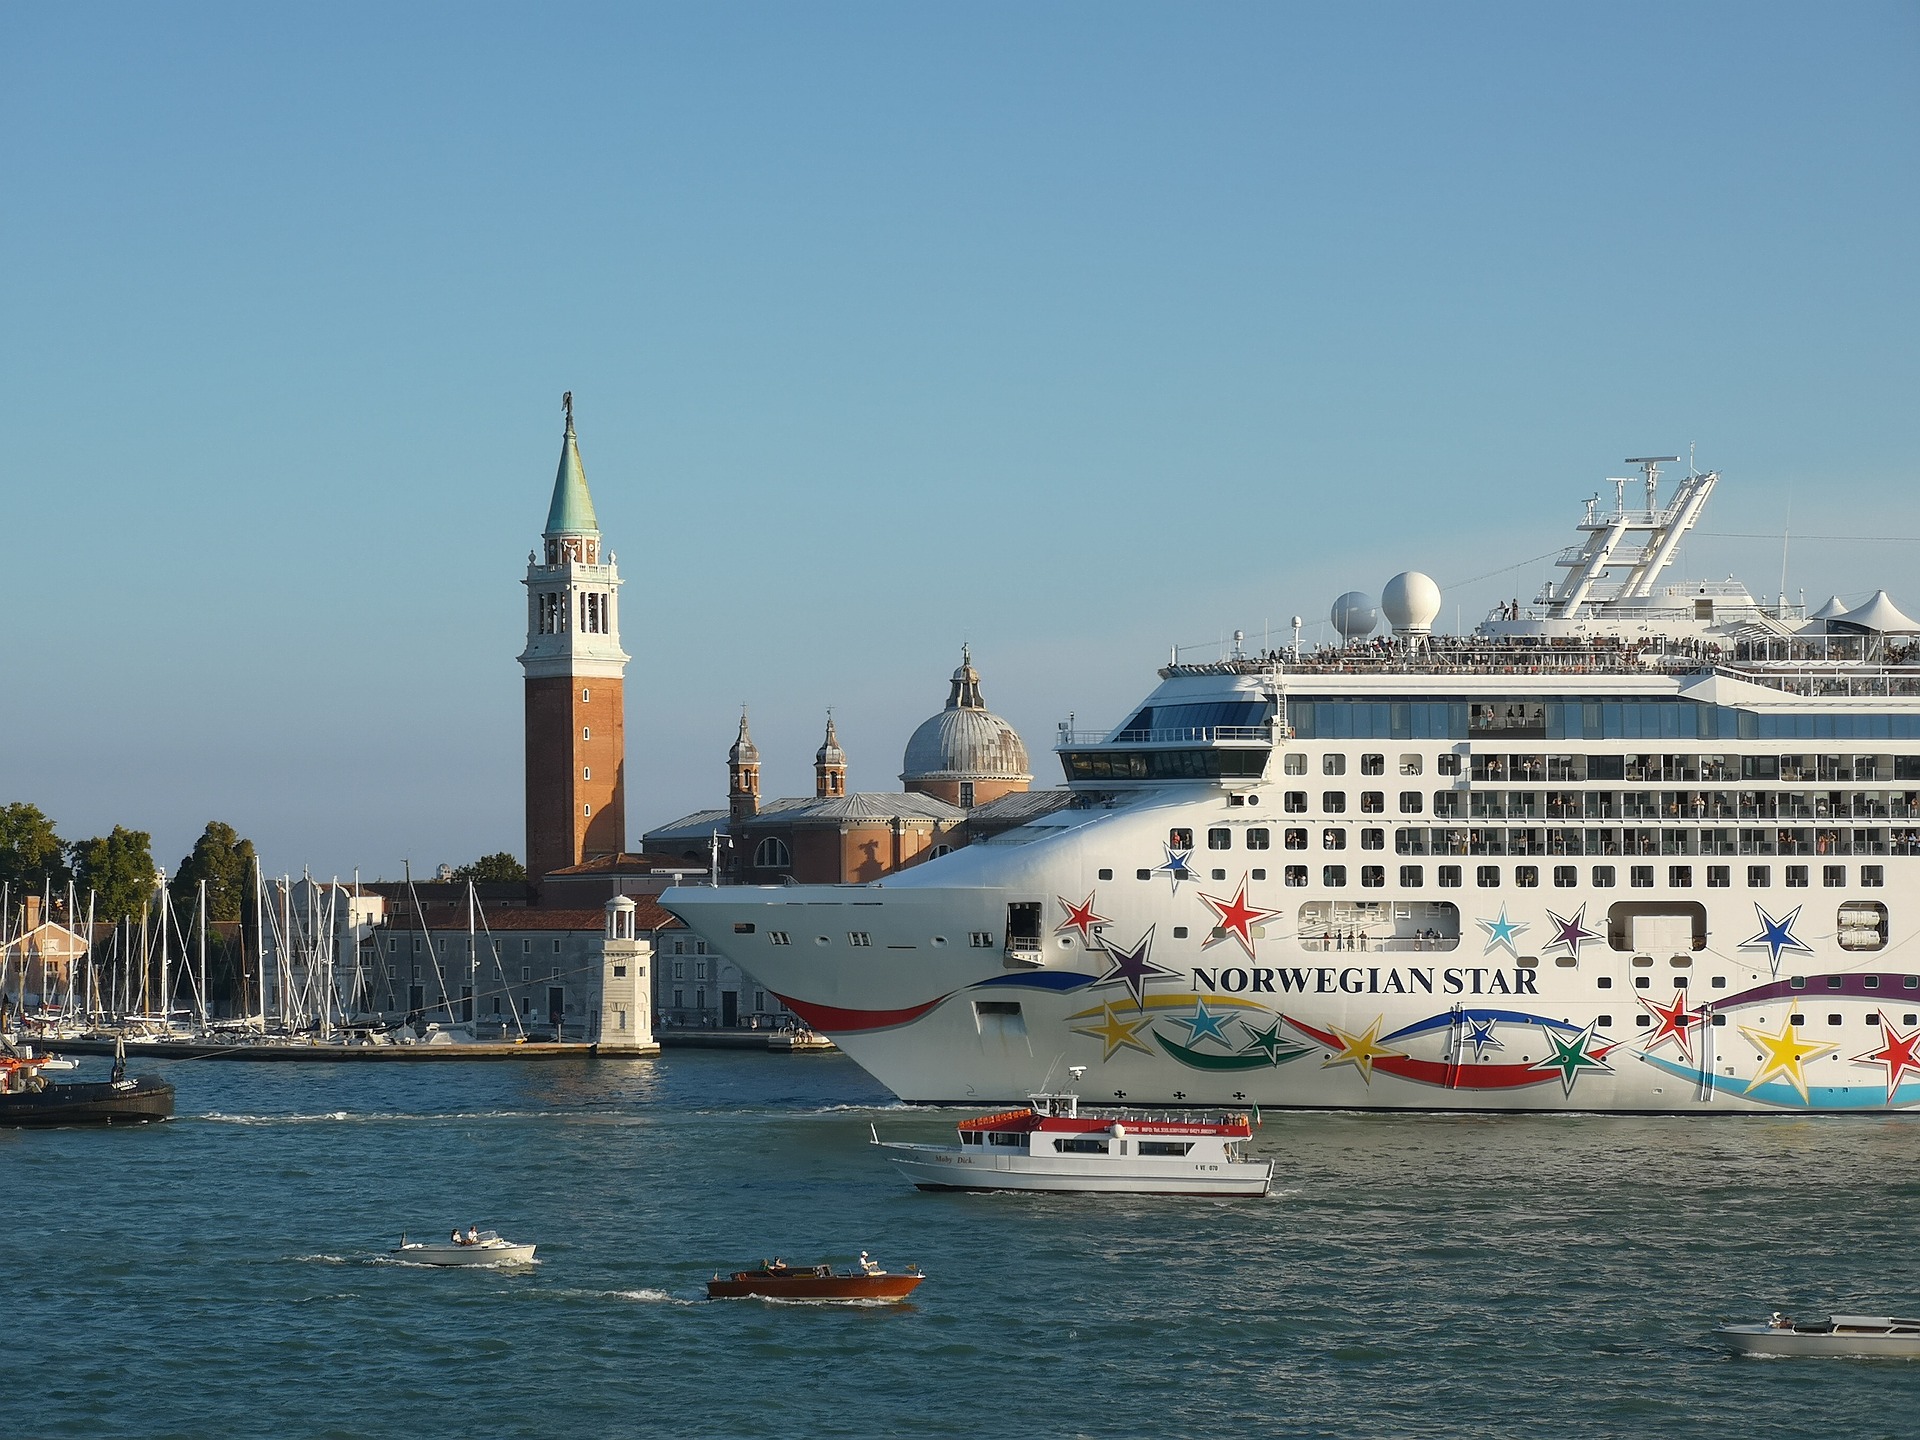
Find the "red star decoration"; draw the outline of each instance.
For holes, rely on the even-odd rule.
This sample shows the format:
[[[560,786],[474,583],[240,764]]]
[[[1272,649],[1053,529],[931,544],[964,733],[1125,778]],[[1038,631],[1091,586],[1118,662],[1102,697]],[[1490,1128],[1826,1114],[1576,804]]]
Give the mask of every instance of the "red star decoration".
[[[1689,1011],[1686,1004],[1686,991],[1677,989],[1670,1005],[1665,1005],[1640,996],[1639,1001],[1656,1019],[1657,1027],[1644,1046],[1649,1051],[1669,1039],[1675,1040],[1687,1060],[1692,1061],[1691,1031],[1704,1023],[1704,1016]]]
[[[1887,1068],[1887,1100],[1891,1103],[1904,1075],[1909,1071],[1920,1075],[1920,1056],[1915,1055],[1920,1046],[1920,1027],[1910,1034],[1904,1035],[1882,1015],[1880,1019],[1884,1041],[1879,1049],[1853,1058],[1856,1063],[1880,1064]]]
[[[1198,896],[1216,915],[1221,934],[1209,938],[1201,948],[1206,949],[1230,936],[1236,939],[1250,958],[1255,956],[1254,939],[1250,932],[1253,926],[1281,913],[1277,910],[1262,909],[1247,903],[1245,896],[1247,881],[1244,877],[1231,900],[1224,900],[1202,893]]]
[[[1093,946],[1095,928],[1109,922],[1107,918],[1096,915],[1093,909],[1095,892],[1090,891],[1084,902],[1077,906],[1061,897],[1055,897],[1066,913],[1066,918],[1056,929],[1056,935],[1071,930],[1078,930],[1083,944]]]

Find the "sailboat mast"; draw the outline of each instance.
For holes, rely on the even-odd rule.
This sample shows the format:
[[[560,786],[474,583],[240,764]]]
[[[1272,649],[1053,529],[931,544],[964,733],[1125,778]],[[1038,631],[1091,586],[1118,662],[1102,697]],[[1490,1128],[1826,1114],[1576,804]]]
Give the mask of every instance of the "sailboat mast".
[[[160,936],[159,971],[160,985],[160,1009],[163,1027],[171,1028],[171,1010],[169,932],[172,915],[170,895],[165,886],[164,872],[158,872],[156,887],[159,909],[158,919]]]
[[[254,895],[256,916],[256,963],[259,992],[259,1026],[262,1037],[267,1032],[265,940],[262,867],[256,855]]]
[[[200,1013],[199,1018],[203,1031],[209,1024],[209,1010],[207,970],[206,935],[208,912],[206,882],[202,877],[198,887],[198,911],[199,931],[198,956]]]

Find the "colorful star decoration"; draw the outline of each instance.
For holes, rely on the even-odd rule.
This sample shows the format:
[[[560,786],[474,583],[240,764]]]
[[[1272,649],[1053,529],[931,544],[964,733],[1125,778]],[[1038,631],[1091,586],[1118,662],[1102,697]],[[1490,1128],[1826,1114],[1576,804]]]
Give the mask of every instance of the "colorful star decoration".
[[[1887,1100],[1891,1104],[1905,1074],[1910,1072],[1920,1076],[1920,1056],[1916,1056],[1916,1049],[1920,1049],[1920,1028],[1905,1036],[1882,1015],[1880,1019],[1883,1034],[1881,1048],[1852,1058],[1856,1063],[1877,1064],[1885,1067],[1887,1074]]]
[[[1247,880],[1244,876],[1232,899],[1224,900],[1201,892],[1198,898],[1216,914],[1218,933],[1210,936],[1202,945],[1203,950],[1230,937],[1236,940],[1250,959],[1256,954],[1252,928],[1281,913],[1277,910],[1263,909],[1248,903],[1246,899]]]
[[[1231,1048],[1231,1044],[1221,1027],[1230,1016],[1213,1014],[1207,1010],[1203,1000],[1196,1000],[1195,1015],[1191,1017],[1174,1017],[1174,1022],[1187,1027],[1189,1031],[1187,1045],[1192,1046],[1202,1039],[1210,1037],[1219,1041],[1222,1046]]]
[[[1584,924],[1586,904],[1582,903],[1572,917],[1563,917],[1550,910],[1546,912],[1556,936],[1542,948],[1548,952],[1563,948],[1577,963],[1579,957],[1581,944],[1600,938],[1599,932],[1591,931]]]
[[[1654,1031],[1647,1039],[1643,1048],[1650,1051],[1668,1040],[1675,1040],[1687,1061],[1693,1060],[1691,1032],[1706,1022],[1703,1014],[1688,1011],[1686,990],[1677,989],[1671,1003],[1665,1005],[1646,997],[1637,997],[1640,1004],[1648,1010],[1655,1023]]]
[[[1756,902],[1755,908],[1762,927],[1760,933],[1741,943],[1739,948],[1746,949],[1764,948],[1769,951],[1772,973],[1777,977],[1781,953],[1813,954],[1813,949],[1793,934],[1793,927],[1803,908],[1797,906],[1783,917],[1777,919]]]
[[[1092,948],[1097,942],[1096,932],[1099,926],[1109,923],[1107,919],[1094,913],[1095,892],[1091,891],[1078,907],[1062,897],[1055,897],[1066,913],[1064,921],[1056,927],[1055,934],[1063,934],[1069,930],[1078,930],[1082,944]]]
[[[1761,1065],[1743,1093],[1750,1093],[1775,1075],[1783,1076],[1799,1094],[1804,1104],[1811,1100],[1803,1066],[1804,1062],[1837,1049],[1836,1045],[1799,1040],[1789,1017],[1783,1018],[1779,1033],[1773,1034],[1755,1027],[1738,1027],[1761,1053]]]
[[[1249,1040],[1246,1052],[1258,1052],[1264,1055],[1270,1064],[1277,1065],[1284,1059],[1292,1058],[1301,1052],[1281,1037],[1280,1032],[1281,1021],[1277,1016],[1266,1030],[1255,1030],[1251,1023],[1242,1018],[1241,1022],[1248,1032]]]
[[[1162,864],[1154,868],[1169,875],[1171,890],[1177,893],[1179,883],[1184,880],[1191,880],[1193,876],[1189,863],[1192,850],[1177,850],[1169,845],[1164,847],[1166,858]]]
[[[1531,1068],[1540,1071],[1558,1071],[1563,1085],[1563,1093],[1569,1096],[1580,1073],[1588,1069],[1610,1074],[1612,1067],[1606,1063],[1605,1057],[1614,1047],[1613,1043],[1601,1040],[1596,1034],[1597,1021],[1569,1038],[1553,1030],[1546,1031],[1546,1042],[1552,1054],[1533,1064]]]
[[[1332,1026],[1328,1026],[1343,1048],[1322,1062],[1322,1069],[1343,1064],[1352,1064],[1359,1070],[1364,1081],[1370,1085],[1374,1063],[1381,1058],[1404,1058],[1405,1052],[1378,1044],[1378,1033],[1385,1017],[1377,1017],[1364,1032],[1354,1034]]]
[[[1138,1031],[1146,1025],[1149,1017],[1143,1015],[1133,1019],[1122,1019],[1110,1003],[1103,1006],[1099,1024],[1087,1027],[1075,1027],[1074,1033],[1089,1036],[1099,1040],[1104,1044],[1103,1064],[1122,1048],[1135,1050],[1148,1054],[1154,1053],[1138,1037]]]
[[[1486,1049],[1500,1050],[1505,1048],[1503,1043],[1495,1037],[1496,1018],[1489,1016],[1481,1018],[1466,1017],[1464,1021],[1467,1028],[1465,1043],[1472,1045],[1477,1061]]]
[[[1518,953],[1514,942],[1529,926],[1524,922],[1516,922],[1509,919],[1506,906],[1503,902],[1498,918],[1493,920],[1477,919],[1476,923],[1486,932],[1488,938],[1482,954],[1492,953],[1495,949],[1503,948],[1517,959]]]
[[[1124,983],[1137,1006],[1144,1003],[1146,986],[1154,978],[1174,978],[1175,972],[1150,960],[1150,950],[1155,928],[1150,926],[1135,945],[1129,949],[1102,941],[1111,965],[1095,984]]]

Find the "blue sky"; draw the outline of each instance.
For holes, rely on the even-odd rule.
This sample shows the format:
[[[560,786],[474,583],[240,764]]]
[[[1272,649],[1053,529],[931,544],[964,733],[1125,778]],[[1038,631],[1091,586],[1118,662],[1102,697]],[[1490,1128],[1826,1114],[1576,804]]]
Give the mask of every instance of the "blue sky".
[[[1436,576],[1466,623],[1546,576],[1540,557],[1569,542],[1580,503],[1631,454],[1687,452],[1725,477],[1685,568],[1778,587],[1782,532],[1879,540],[1794,540],[1788,589],[1920,602],[1919,432],[1915,242],[1920,198],[1920,6],[1900,5],[986,5],[10,6],[0,9],[0,536],[7,575],[0,798],[38,802],[71,838],[142,827],[171,866],[210,817],[255,837],[273,868],[376,876],[521,846],[520,675],[524,558],[543,522],[568,388],[600,519],[625,576],[631,834],[718,799],[737,705],[751,703],[769,794],[807,793],[826,706],[834,706],[856,788],[891,789],[912,726],[941,705],[962,638],[1048,781],[1055,721],[1114,722],[1168,652],[1305,615],[1315,635],[1334,596],[1415,566]]]

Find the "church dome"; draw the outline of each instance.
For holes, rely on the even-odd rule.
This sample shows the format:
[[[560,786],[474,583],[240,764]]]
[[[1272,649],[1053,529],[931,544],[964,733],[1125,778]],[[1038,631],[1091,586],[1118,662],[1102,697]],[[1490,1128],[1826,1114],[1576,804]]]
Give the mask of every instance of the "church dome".
[[[978,672],[971,666],[970,651],[964,647],[961,666],[953,673],[950,695],[944,710],[919,726],[907,742],[901,778],[907,784],[930,781],[1004,781],[1024,785],[1032,779],[1026,747],[1010,724],[985,708],[980,692]]]

